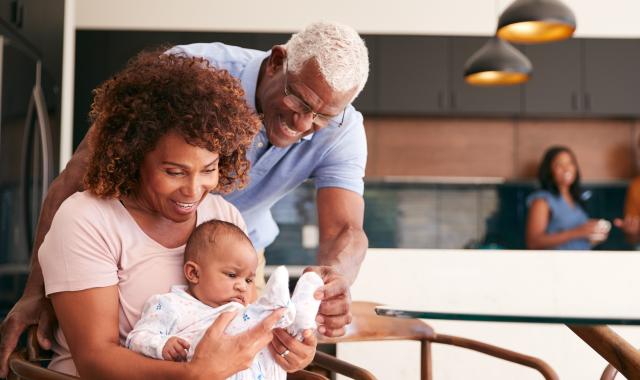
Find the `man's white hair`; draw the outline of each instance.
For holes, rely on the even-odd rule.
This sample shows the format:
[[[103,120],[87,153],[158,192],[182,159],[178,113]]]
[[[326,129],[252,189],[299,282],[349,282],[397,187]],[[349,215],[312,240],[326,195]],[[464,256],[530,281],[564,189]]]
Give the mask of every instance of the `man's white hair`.
[[[351,27],[334,22],[317,22],[309,25],[303,30],[293,35],[286,45],[288,64],[288,69],[297,74],[309,59],[315,58],[321,73],[332,89],[342,92],[357,87],[356,96],[360,93],[367,81],[369,70],[368,52],[364,42],[357,32]]]

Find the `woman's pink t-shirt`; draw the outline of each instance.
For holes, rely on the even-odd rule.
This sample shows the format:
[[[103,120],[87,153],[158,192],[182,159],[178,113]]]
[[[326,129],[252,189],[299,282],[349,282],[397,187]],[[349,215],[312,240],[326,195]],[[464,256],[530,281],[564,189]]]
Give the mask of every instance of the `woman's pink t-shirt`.
[[[42,268],[47,296],[56,292],[75,291],[117,285],[119,297],[119,335],[122,345],[140,316],[145,302],[150,296],[169,292],[172,285],[185,284],[182,270],[184,247],[166,248],[145,234],[122,204],[116,199],[100,199],[87,192],[79,192],[65,200],[55,215],[51,226],[38,253]],[[208,194],[197,208],[197,225],[212,219],[220,219],[237,225],[246,232],[246,226],[238,210],[220,196]],[[62,372],[78,375],[61,328],[55,330],[54,357],[49,368]]]

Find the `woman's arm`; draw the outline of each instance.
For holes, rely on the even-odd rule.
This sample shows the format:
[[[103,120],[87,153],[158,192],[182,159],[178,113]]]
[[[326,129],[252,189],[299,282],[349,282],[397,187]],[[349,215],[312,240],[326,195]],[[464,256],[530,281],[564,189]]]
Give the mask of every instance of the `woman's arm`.
[[[588,239],[590,235],[594,233],[597,222],[597,220],[590,220],[578,227],[560,232],[550,234],[545,232],[549,224],[550,212],[548,204],[544,199],[539,198],[533,201],[529,209],[526,226],[526,243],[527,249],[549,249],[575,239],[584,238]]]
[[[147,358],[120,346],[118,332],[118,286],[110,286],[79,291],[54,293],[51,297],[54,308],[79,373],[82,378],[99,379],[128,378],[126,379],[223,379],[250,366],[252,360],[259,350],[266,346],[272,339],[271,329],[282,315],[282,311],[276,311],[254,328],[242,334],[234,336],[225,335],[224,330],[233,317],[233,313],[226,313],[220,316],[209,329],[196,349],[192,363],[184,363],[164,361]]]

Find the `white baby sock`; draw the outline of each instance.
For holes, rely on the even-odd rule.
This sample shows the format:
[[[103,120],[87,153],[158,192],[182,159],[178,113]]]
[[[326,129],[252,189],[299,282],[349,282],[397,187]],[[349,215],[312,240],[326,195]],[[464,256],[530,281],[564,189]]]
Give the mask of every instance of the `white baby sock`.
[[[273,328],[283,328],[289,326],[294,320],[296,313],[296,309],[290,298],[289,291],[289,277],[288,272],[285,266],[279,266],[271,275],[267,283],[263,293],[256,302],[251,304],[228,325],[226,332],[232,335],[245,331],[256,325],[275,310],[285,307],[287,309],[285,313]]]
[[[323,281],[317,273],[313,272],[307,272],[301,276],[296,285],[292,298],[292,302],[295,306],[296,310],[295,319],[293,323],[287,328],[287,331],[301,341],[303,340],[302,333],[305,329],[315,329],[317,326],[315,320],[321,301],[314,298],[314,294],[318,288],[324,285]]]

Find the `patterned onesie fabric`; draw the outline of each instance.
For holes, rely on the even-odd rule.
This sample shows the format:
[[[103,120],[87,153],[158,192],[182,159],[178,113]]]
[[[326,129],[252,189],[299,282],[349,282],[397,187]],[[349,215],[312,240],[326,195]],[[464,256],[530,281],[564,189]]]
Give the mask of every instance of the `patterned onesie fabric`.
[[[236,335],[253,327],[276,309],[287,308],[285,313],[273,328],[286,328],[289,333],[302,341],[302,330],[316,328],[315,319],[321,301],[314,299],[313,294],[323,283],[321,278],[314,272],[309,272],[300,277],[291,298],[288,290],[289,276],[286,267],[280,266],[272,274],[261,297],[255,302],[244,308],[242,304],[233,302],[214,308],[201,302],[189,294],[186,286],[178,285],[172,287],[170,293],[152,296],[145,305],[141,318],[127,337],[126,346],[132,350],[153,358],[162,359],[162,349],[169,338],[176,335],[190,343],[187,361],[192,359],[194,350],[207,329],[221,313],[229,311],[241,311],[227,327],[226,332],[231,335]],[[286,371],[277,365],[267,346],[257,354],[250,368],[240,372],[229,378],[239,380],[286,380]]]

